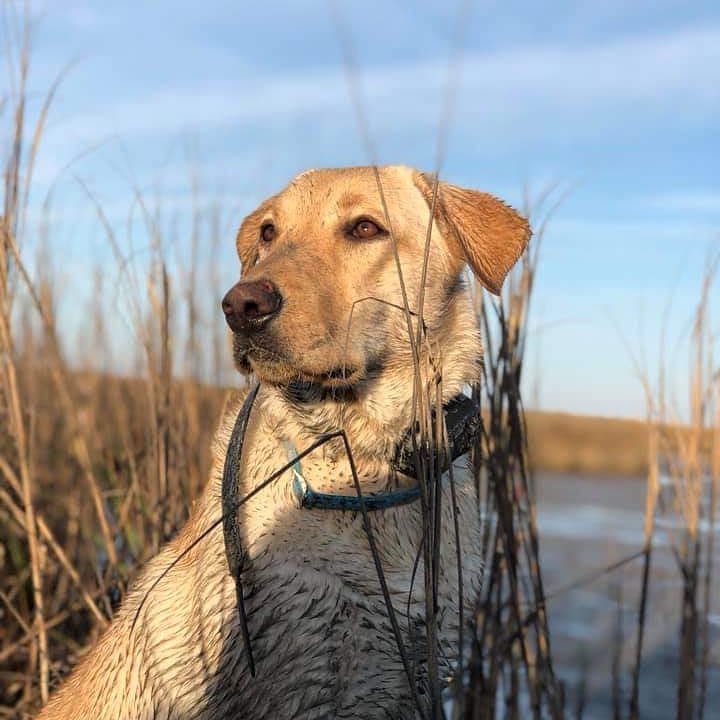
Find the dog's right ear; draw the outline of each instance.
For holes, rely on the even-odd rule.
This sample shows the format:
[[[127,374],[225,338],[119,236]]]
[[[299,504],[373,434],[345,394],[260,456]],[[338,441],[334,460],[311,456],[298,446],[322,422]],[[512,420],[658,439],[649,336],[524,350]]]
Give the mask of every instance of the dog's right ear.
[[[467,262],[484,287],[495,294],[499,294],[505,277],[525,249],[531,234],[528,222],[513,209],[492,195],[439,181],[435,207],[435,220],[457,258],[463,262]],[[432,209],[435,176],[415,171],[414,182]]]

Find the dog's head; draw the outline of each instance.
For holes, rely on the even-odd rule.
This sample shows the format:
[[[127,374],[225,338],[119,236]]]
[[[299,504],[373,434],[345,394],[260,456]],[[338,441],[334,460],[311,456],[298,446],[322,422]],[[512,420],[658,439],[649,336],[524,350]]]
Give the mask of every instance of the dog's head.
[[[450,305],[462,286],[462,269],[467,262],[486,289],[498,294],[505,276],[526,246],[530,233],[526,220],[493,196],[441,182],[435,199],[433,178],[401,165],[375,169],[370,167],[307,171],[294,179],[284,190],[265,201],[243,221],[237,236],[237,248],[242,264],[242,279],[224,296],[223,309],[234,336],[234,355],[239,368],[253,371],[264,381],[283,385],[298,379],[330,388],[354,386],[381,368],[406,363],[411,356],[404,297],[412,314],[419,312],[427,232],[433,205],[434,215],[421,314],[429,335],[440,338]]]

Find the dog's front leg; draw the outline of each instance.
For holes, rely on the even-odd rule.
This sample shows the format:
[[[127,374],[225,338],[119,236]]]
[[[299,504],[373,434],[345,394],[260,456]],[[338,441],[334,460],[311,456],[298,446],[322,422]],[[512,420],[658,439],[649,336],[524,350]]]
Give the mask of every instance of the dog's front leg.
[[[213,702],[211,687],[216,686],[223,640],[236,627],[233,582],[227,571],[221,526],[214,529],[199,544],[194,542],[218,517],[217,483],[211,483],[197,504],[191,517],[179,534],[147,566],[134,585],[112,624],[38,716],[38,720],[146,720],[162,718],[181,720],[202,716],[204,708]]]

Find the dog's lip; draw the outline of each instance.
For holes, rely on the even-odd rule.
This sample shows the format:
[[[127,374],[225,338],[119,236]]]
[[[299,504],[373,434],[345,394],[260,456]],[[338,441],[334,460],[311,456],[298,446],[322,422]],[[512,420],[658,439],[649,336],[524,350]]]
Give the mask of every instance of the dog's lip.
[[[264,376],[272,382],[281,384],[290,380],[297,380],[327,387],[337,387],[353,385],[363,378],[366,373],[365,368],[354,365],[338,365],[325,369],[319,370],[300,366],[293,363],[292,359],[276,351],[251,342],[242,349],[241,355],[249,360],[256,374],[260,377]],[[281,377],[277,376],[275,371],[277,366],[282,366]]]
[[[328,370],[316,371],[298,370],[297,378],[303,381],[307,381],[328,387],[335,386],[345,386],[353,384],[359,380],[364,374],[363,369],[350,366],[336,366]]]
[[[278,313],[275,311],[251,318],[247,318],[235,326],[230,326],[233,333],[243,338],[251,338],[260,330],[264,330],[276,317]]]
[[[325,376],[330,379],[346,379],[354,374],[358,371],[354,368],[345,366],[338,366],[323,374]]]

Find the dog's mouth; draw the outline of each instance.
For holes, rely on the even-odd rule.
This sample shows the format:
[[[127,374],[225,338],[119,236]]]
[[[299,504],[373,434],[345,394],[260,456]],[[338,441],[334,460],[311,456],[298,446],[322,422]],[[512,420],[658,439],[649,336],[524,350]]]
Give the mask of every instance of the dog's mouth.
[[[363,369],[344,366],[337,366],[325,372],[319,373],[312,373],[311,377],[313,381],[326,385],[332,386],[337,384],[344,385],[353,384],[359,380],[364,373]]]
[[[339,366],[323,371],[311,371],[299,369],[287,380],[296,386],[314,386],[324,390],[345,389],[351,388],[359,383],[366,375],[364,368]],[[288,384],[283,381],[276,384]]]
[[[367,374],[366,368],[358,365],[335,365],[325,369],[308,368],[279,353],[271,351],[266,348],[247,347],[236,351],[235,358],[238,368],[245,372],[252,371],[262,380],[280,386],[284,386],[291,383],[304,386],[315,386],[325,390],[329,390],[353,387],[363,380]]]
[[[248,338],[236,335],[234,337],[234,356],[237,367],[244,372],[252,371],[262,380],[277,385],[286,385],[291,382],[314,385],[327,390],[354,386],[366,377],[368,370],[364,363],[356,360],[338,358],[334,363],[330,357],[325,357],[325,362],[331,361],[325,365],[320,353],[310,351],[305,359],[283,351],[281,345],[269,339]]]

